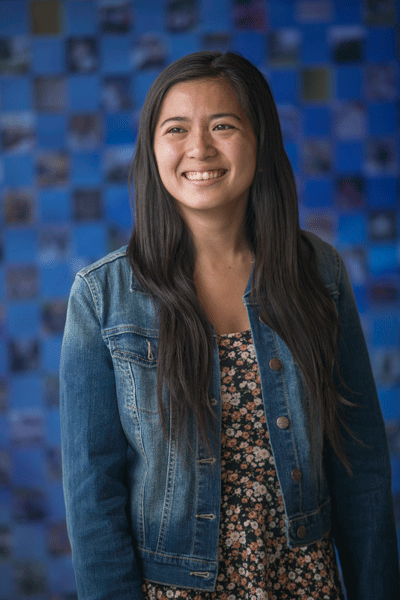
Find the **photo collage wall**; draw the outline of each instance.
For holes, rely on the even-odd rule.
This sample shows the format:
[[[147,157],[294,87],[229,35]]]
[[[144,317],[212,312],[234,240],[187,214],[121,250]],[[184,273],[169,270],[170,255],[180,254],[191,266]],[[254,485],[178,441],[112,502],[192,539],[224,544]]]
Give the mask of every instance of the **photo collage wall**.
[[[135,190],[129,191],[128,180],[142,104],[151,83],[164,67],[181,56],[203,49],[241,52],[266,75],[277,103],[287,152],[295,173],[299,197],[301,225],[337,247],[344,259],[352,281],[370,353],[390,444],[397,525],[400,533],[400,344],[399,45],[399,3],[395,0],[280,0],[0,0],[0,600],[75,600],[76,594],[62,493],[58,385],[59,358],[69,290],[77,271],[128,241],[133,222],[131,206]]]

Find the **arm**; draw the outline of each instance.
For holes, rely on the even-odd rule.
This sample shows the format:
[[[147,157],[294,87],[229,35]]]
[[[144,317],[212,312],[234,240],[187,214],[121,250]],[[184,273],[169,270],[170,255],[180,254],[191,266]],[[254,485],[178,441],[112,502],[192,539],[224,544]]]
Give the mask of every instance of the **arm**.
[[[342,331],[339,343],[339,368],[344,381],[352,391],[338,385],[341,395],[359,406],[354,408],[345,408],[342,414],[353,433],[364,445],[355,441],[344,432],[344,448],[354,475],[350,476],[331,450],[327,449],[327,471],[333,505],[332,514],[332,532],[339,554],[348,600],[395,600],[399,598],[400,587],[399,578],[399,563],[391,488],[391,471],[384,425],[366,346],[352,289],[345,267],[341,261],[338,307]]]
[[[101,336],[99,320],[89,288],[85,280],[78,275],[72,287],[68,308],[60,365],[60,405],[62,438],[63,480],[67,517],[67,524],[71,545],[79,600],[142,600],[142,581],[135,559],[132,539],[126,515],[128,499],[128,491],[125,482],[127,443],[120,422],[117,404],[113,366],[109,352]]]

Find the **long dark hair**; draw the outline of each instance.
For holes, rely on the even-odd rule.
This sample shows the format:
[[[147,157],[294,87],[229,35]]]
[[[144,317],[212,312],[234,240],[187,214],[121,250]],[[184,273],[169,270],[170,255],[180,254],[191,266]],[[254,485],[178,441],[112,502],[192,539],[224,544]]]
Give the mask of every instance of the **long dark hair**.
[[[190,420],[194,417],[198,433],[205,442],[211,438],[213,415],[209,392],[213,361],[213,330],[197,297],[193,276],[196,256],[193,241],[172,197],[163,186],[158,171],[153,148],[155,129],[165,95],[176,83],[205,78],[222,78],[230,83],[251,123],[257,139],[257,160],[255,176],[250,189],[245,227],[248,242],[255,256],[252,286],[252,293],[258,304],[261,320],[270,326],[285,342],[302,372],[310,399],[310,419],[319,418],[326,438],[344,465],[350,470],[341,442],[339,405],[346,402],[335,388],[333,365],[337,365],[336,342],[339,326],[337,310],[317,271],[314,249],[299,228],[297,195],[293,172],[284,148],[278,114],[269,86],[261,72],[245,58],[233,53],[198,52],[179,59],[164,70],[150,88],[142,110],[132,173],[135,201],[135,224],[128,248],[128,256],[136,281],[152,297],[159,308],[159,336],[157,361],[158,401],[164,424],[165,416],[162,400],[164,388],[168,390],[170,418],[184,437]]]

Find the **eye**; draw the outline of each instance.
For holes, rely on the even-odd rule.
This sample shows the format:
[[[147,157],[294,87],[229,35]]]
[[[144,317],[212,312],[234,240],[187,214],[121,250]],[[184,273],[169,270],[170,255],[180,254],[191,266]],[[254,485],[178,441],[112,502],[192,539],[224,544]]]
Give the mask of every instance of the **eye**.
[[[173,134],[185,132],[185,129],[182,128],[177,126],[175,126],[168,129],[166,133],[171,133]]]
[[[219,124],[214,127],[214,130],[220,131],[224,131],[229,129],[233,129],[234,128],[232,125],[226,124]]]

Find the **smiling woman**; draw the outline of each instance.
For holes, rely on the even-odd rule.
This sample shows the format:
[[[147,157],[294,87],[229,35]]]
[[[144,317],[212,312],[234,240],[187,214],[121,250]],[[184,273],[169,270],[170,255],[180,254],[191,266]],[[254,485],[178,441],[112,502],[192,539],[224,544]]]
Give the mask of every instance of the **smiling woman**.
[[[293,173],[283,145],[276,107],[265,78],[249,61],[232,53],[202,52],[186,56],[167,67],[152,84],[143,107],[133,168],[135,223],[129,245],[80,271],[71,290],[60,367],[63,468],[67,521],[80,600],[150,600],[172,598],[191,600],[289,600],[295,597],[334,600],[345,598],[334,553],[337,548],[348,600],[396,600],[400,583],[388,454],[384,426],[355,301],[342,260],[332,247],[299,228],[297,197]]]

